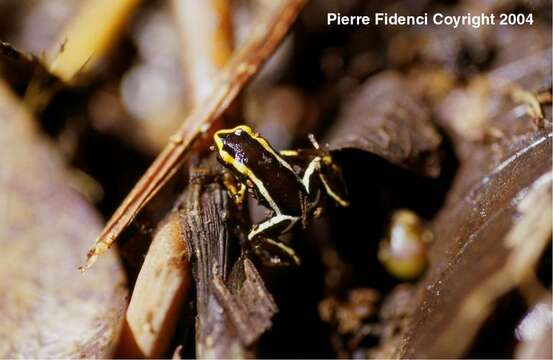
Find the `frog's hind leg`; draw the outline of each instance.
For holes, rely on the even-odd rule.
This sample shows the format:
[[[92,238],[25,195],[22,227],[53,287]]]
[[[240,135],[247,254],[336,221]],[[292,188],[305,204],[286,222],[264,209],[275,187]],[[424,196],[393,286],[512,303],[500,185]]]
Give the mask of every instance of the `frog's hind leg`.
[[[321,169],[320,173],[318,174],[321,182],[326,193],[329,196],[340,206],[344,207],[348,207],[349,203],[347,199],[347,192],[345,183],[340,167],[332,162],[331,158]],[[324,164],[324,158],[323,161]]]
[[[257,225],[248,233],[248,238],[250,241],[263,234],[275,233],[282,234],[288,232],[295,224],[299,218],[297,217],[282,214],[278,214]]]
[[[297,266],[301,265],[301,261],[293,249],[287,245],[279,241],[268,238],[259,238],[253,248],[254,252],[258,255],[265,264],[274,266],[277,265],[289,265],[290,262],[282,260],[281,253],[286,258],[290,259],[293,264]],[[281,254],[275,254],[275,252],[279,253]]]

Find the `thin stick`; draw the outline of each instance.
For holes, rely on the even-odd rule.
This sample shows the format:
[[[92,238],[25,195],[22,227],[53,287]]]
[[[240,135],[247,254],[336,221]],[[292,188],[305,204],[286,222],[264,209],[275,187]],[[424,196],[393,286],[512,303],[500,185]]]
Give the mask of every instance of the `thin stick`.
[[[307,0],[287,0],[266,20],[261,22],[254,30],[251,38],[245,45],[233,58],[221,76],[221,80],[211,96],[200,106],[195,108],[178,131],[171,137],[169,142],[113,215],[97,239],[94,247],[88,252],[86,263],[80,270],[84,271],[94,263],[97,257],[109,249],[121,233],[132,221],[145,205],[177,171],[188,150],[194,142],[209,131],[212,125],[224,112],[248,82],[270,56],[287,33],[300,11],[304,6]]]
[[[139,0],[87,0],[75,17],[62,32],[56,42],[48,52],[50,71],[65,81],[70,81],[87,64],[102,56],[109,48],[121,32],[120,29],[139,2]]]

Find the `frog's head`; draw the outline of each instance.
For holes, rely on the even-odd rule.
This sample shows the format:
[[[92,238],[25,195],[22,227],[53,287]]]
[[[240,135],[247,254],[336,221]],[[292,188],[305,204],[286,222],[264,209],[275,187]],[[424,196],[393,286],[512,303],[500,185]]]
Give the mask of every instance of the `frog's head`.
[[[218,157],[222,161],[224,165],[232,165],[236,160],[242,148],[255,137],[255,134],[249,126],[241,125],[231,129],[224,129],[217,131],[214,135],[214,140]]]
[[[252,129],[246,125],[241,125],[231,129],[223,129],[215,132],[214,137],[214,141],[217,147],[217,150],[221,156],[221,152],[229,150],[228,148],[244,142],[256,136]]]
[[[249,127],[245,125],[241,125],[231,129],[224,129],[217,131],[214,135],[214,142],[216,146],[217,156],[218,161],[222,163],[223,166],[236,171],[242,175],[247,175],[252,172],[248,167],[247,163],[258,156],[255,151],[255,145],[264,140]]]

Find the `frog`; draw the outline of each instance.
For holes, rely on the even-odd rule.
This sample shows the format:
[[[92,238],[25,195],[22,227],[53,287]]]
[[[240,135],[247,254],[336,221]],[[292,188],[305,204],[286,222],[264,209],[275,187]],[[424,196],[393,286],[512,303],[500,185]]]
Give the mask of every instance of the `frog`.
[[[288,232],[300,223],[305,227],[309,218],[316,213],[324,195],[330,197],[338,206],[345,207],[349,206],[345,185],[340,167],[335,162],[329,151],[320,146],[313,135],[309,135],[309,139],[313,145],[313,149],[286,150],[276,151],[267,140],[247,125],[240,125],[234,128],[218,130],[213,136],[218,161],[231,173],[224,182],[231,195],[239,205],[247,193],[250,193],[264,206],[271,210],[271,215],[259,223],[254,224],[247,235],[249,241],[263,241],[282,250],[298,264],[299,259],[291,248],[274,239]]]

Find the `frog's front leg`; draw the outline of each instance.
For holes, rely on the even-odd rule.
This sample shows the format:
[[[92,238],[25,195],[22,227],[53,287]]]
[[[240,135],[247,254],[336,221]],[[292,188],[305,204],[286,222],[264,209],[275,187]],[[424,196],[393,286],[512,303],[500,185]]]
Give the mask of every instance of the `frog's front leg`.
[[[231,197],[232,197],[234,201],[237,205],[241,205],[243,202],[245,197],[247,186],[242,182],[237,181],[235,177],[231,174],[229,172],[225,172],[223,176],[223,183]]]
[[[313,196],[314,188],[316,188],[315,181],[317,181],[319,175],[321,171],[321,157],[317,156],[308,164],[303,176],[302,182],[309,195]]]
[[[309,163],[303,175],[302,182],[307,191],[313,199],[313,197],[315,192],[322,190],[329,196],[339,205],[343,207],[349,206],[349,202],[345,198],[345,187],[340,169],[333,161],[331,157],[329,155],[325,156],[317,156]]]
[[[254,225],[251,231],[249,233],[247,238],[251,241],[258,237],[263,236],[269,236],[273,234],[279,235],[288,232],[296,223],[300,218],[296,216],[293,216],[281,214],[276,214],[276,215],[258,224]]]
[[[277,236],[287,232],[293,227],[300,218],[301,217],[279,214],[278,214],[254,226],[248,235],[248,239],[254,243],[254,249],[259,256],[266,258],[263,254],[263,251],[267,246],[291,259],[294,264],[298,265],[300,264],[300,260],[293,249],[279,241],[270,238],[271,235]],[[270,259],[268,262],[272,264],[279,264],[281,261],[279,256],[274,257],[274,251],[269,251]]]

